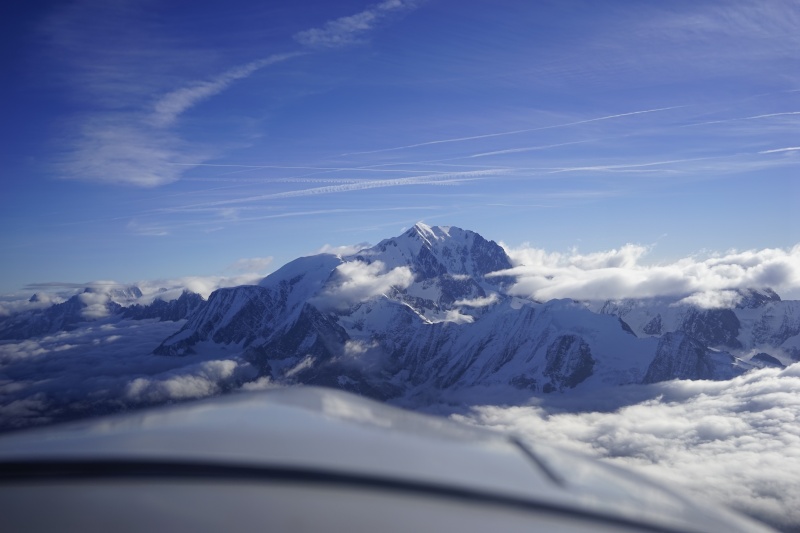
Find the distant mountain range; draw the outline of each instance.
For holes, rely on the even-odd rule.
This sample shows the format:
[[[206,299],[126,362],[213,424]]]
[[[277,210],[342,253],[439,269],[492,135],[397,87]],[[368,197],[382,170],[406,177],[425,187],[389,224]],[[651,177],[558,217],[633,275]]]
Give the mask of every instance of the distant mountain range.
[[[15,314],[0,321],[0,339],[23,339],[71,329],[87,321],[129,319],[186,320],[180,331],[164,340],[154,353],[169,358],[209,352],[224,346],[228,354],[235,351],[273,381],[331,386],[382,399],[477,387],[509,387],[533,393],[545,393],[678,379],[727,379],[754,368],[785,365],[800,359],[800,301],[784,301],[772,290],[740,290],[738,305],[732,308],[703,309],[674,298],[633,299],[599,302],[560,300],[537,302],[508,294],[513,278],[503,273],[513,266],[503,247],[468,230],[418,224],[402,234],[348,256],[322,254],[293,260],[255,285],[218,289],[206,300],[187,291],[171,302],[157,299],[148,305],[133,304],[142,294],[136,287],[104,293],[89,290],[51,307]]]
[[[185,291],[176,299],[168,301],[157,299],[147,305],[133,303],[144,295],[138,287],[132,286],[105,290],[89,287],[63,302],[54,304],[44,308],[15,313],[8,317],[0,318],[0,340],[21,340],[56,333],[60,331],[71,331],[90,321],[112,318],[127,318],[137,320],[152,318],[162,320],[177,321],[185,318],[204,301],[200,295]],[[29,302],[34,303],[40,298],[36,293]]]

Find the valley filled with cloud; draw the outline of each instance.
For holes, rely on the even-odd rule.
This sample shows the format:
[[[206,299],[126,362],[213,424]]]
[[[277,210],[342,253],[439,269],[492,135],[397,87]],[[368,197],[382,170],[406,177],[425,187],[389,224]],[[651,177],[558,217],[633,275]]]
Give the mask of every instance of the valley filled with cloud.
[[[512,390],[506,394],[478,389],[458,393],[457,405],[419,404],[413,407],[474,425],[512,433],[532,442],[549,444],[594,456],[685,488],[699,497],[720,502],[791,532],[800,526],[800,362],[784,369],[758,369],[728,381],[673,381],[647,385],[633,385],[582,394],[578,391],[531,397]],[[254,390],[279,386],[240,357],[235,346],[228,354],[206,353],[181,357],[163,357],[150,353],[162,340],[179,329],[183,322],[133,321],[106,322],[101,321],[74,330],[17,342],[0,342],[0,418],[4,430],[207,397],[242,390]]]
[[[249,364],[239,361],[234,352],[229,359],[222,354],[181,358],[161,357],[152,353],[163,339],[176,332],[184,322],[162,322],[152,320],[102,320],[71,330],[20,341],[0,341],[0,429],[9,429],[123,411],[133,408],[205,397],[234,389],[240,384],[255,377],[256,372]]]
[[[474,405],[467,413],[452,415],[458,421],[512,433],[536,443],[546,443],[588,454],[687,489],[697,497],[723,503],[788,531],[800,529],[800,362],[783,370],[771,369],[756,370],[728,381],[673,381],[644,386],[630,386],[597,394],[539,398],[530,400],[529,405]]]

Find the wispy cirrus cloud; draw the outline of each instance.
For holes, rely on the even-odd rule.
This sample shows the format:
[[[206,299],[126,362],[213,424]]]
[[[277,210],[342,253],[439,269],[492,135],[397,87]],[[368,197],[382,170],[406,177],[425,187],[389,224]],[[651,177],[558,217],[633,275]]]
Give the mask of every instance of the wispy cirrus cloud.
[[[264,272],[272,263],[274,258],[270,256],[268,257],[259,257],[239,259],[227,268],[226,270],[231,270],[242,273]]]
[[[86,111],[70,120],[66,129],[63,154],[56,165],[61,177],[94,182],[151,187],[177,182],[197,162],[202,163],[217,155],[215,151],[190,144],[177,128],[179,119],[197,105],[223,93],[233,85],[270,66],[297,58],[314,49],[335,47],[355,42],[374,29],[391,14],[413,9],[418,2],[387,0],[354,15],[331,20],[321,27],[298,32],[294,38],[307,49],[276,54],[233,65],[220,73],[197,77],[197,71],[213,72],[212,62],[205,58],[206,50],[188,46],[150,22],[145,7],[134,5],[105,5],[89,1],[80,1],[58,10],[45,26],[54,54],[64,71],[63,76],[78,99],[85,103]],[[107,31],[115,31],[116,37],[112,42],[104,38]]]
[[[419,0],[387,0],[374,5],[356,14],[329,21],[319,28],[314,28],[298,32],[294,37],[297,42],[310,48],[333,48],[355,43],[366,33],[374,29],[378,24],[391,15],[413,9],[419,4]]]
[[[169,132],[159,131],[148,127],[139,113],[97,112],[80,120],[66,145],[67,149],[58,166],[63,177],[101,183],[134,185],[144,187],[152,187],[172,182],[180,178],[181,170],[170,163],[187,157],[186,149],[179,137]],[[192,153],[191,160],[202,157],[201,153]]]
[[[193,166],[189,161],[205,161],[213,154],[188,144],[172,127],[181,115],[200,103],[224,91],[234,83],[243,80],[263,68],[300,56],[301,52],[274,55],[232,68],[207,80],[187,81],[183,87],[164,94],[152,106],[139,104],[133,99],[125,106],[131,108],[123,111],[115,108],[94,111],[79,121],[72,138],[66,145],[70,148],[59,166],[66,177],[96,182],[154,187],[174,182]]]
[[[744,53],[748,56],[764,59],[776,54],[793,54],[800,43],[800,38],[795,30],[800,22],[800,15],[795,2],[782,0],[766,4],[755,1],[740,2],[734,5],[720,5],[710,4],[698,6],[686,12],[678,10],[650,21],[644,26],[652,31],[654,37],[678,41],[713,44],[725,39],[739,41],[740,45],[728,50],[719,50],[718,54],[736,55]]]
[[[537,73],[551,84],[564,86],[577,83],[606,87],[633,84],[640,87],[648,87],[652,84],[679,83],[700,78],[707,80],[719,79],[745,71],[778,72],[786,80],[798,81],[793,66],[800,44],[796,29],[800,21],[800,12],[793,0],[778,0],[768,3],[746,0],[741,2],[722,4],[707,2],[681,5],[673,4],[659,4],[640,9],[619,8],[606,10],[604,24],[593,25],[593,31],[578,40],[575,46],[568,45],[555,52],[556,59],[541,66]],[[586,46],[591,46],[594,53],[586,54]]]
[[[225,72],[208,80],[191,82],[184,87],[168,93],[159,98],[153,107],[151,118],[153,124],[159,127],[165,127],[173,124],[179,115],[201,102],[224,91],[234,82],[245,79],[259,70],[271,65],[303,55],[300,51],[295,53],[277,54],[232,68]]]
[[[137,219],[131,219],[126,225],[126,229],[131,233],[135,235],[143,236],[162,237],[170,234],[169,228],[165,225],[151,222],[142,222]]]

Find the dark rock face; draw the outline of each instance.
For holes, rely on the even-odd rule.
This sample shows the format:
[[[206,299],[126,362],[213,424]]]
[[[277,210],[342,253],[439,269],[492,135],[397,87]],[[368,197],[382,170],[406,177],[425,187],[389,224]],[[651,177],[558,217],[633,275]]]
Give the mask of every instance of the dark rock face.
[[[762,352],[757,354],[751,358],[751,362],[761,363],[765,366],[783,368],[785,367],[779,360],[772,356],[768,354]]]
[[[654,318],[647,323],[643,328],[644,333],[651,335],[661,335],[663,332],[663,327],[661,314],[657,314]]]
[[[707,352],[706,347],[695,339],[681,333],[669,332],[662,336],[657,347],[655,357],[650,365],[642,383],[652,383],[674,379],[714,379],[714,364]]]
[[[252,343],[256,337],[269,335],[271,332],[267,324],[273,316],[274,311],[272,306],[273,300],[270,294],[265,294],[263,290],[247,287],[247,290],[236,291],[231,294],[220,294],[220,298],[227,295],[227,299],[233,299],[244,297],[244,301],[237,307],[233,308],[223,305],[216,307],[212,316],[203,326],[206,331],[212,326],[217,325],[209,339],[220,344],[242,343],[246,346]],[[221,316],[224,309],[235,310],[233,316]]]
[[[269,325],[278,310],[273,291],[257,286],[239,286],[241,287],[219,289],[211,294],[208,300],[199,304],[190,316],[189,320],[179,332],[164,341],[154,352],[159,355],[181,355],[193,353],[192,347],[199,342],[210,340],[218,344],[242,343],[246,346],[259,337],[268,337],[271,332]]]
[[[475,269],[476,273],[482,276],[495,272],[512,268],[510,260],[504,250],[497,243],[485,239],[479,235],[475,234],[475,238],[470,253],[471,259],[476,268]]]
[[[458,300],[479,297],[485,297],[486,293],[480,285],[472,278],[466,279],[455,279],[450,276],[443,276],[438,283],[441,288],[442,295],[437,303],[442,307],[448,307]]]
[[[780,302],[781,300],[780,296],[771,289],[768,288],[763,290],[747,289],[741,289],[737,291],[741,298],[736,307],[740,309],[754,309],[762,307],[771,302]]]
[[[145,306],[138,304],[121,309],[121,315],[125,318],[137,320],[148,319],[158,319],[161,321],[177,321],[188,317],[205,300],[198,294],[184,291],[179,298],[169,301],[157,299],[150,304]]]
[[[787,314],[782,321],[779,330],[770,338],[771,344],[782,344],[791,337],[798,335],[800,335],[800,321],[796,317],[793,321]]]
[[[446,267],[439,262],[438,258],[434,255],[429,247],[422,246],[412,265],[412,270],[418,280],[426,280],[442,276],[447,273]]]
[[[544,392],[559,391],[569,388],[573,388],[591,376],[595,363],[589,345],[582,339],[574,335],[564,335],[559,337],[548,347],[546,357],[546,365],[544,374],[550,378],[550,382],[544,385]]]
[[[293,357],[313,357],[316,363],[326,362],[342,355],[345,342],[350,339],[344,329],[338,325],[330,315],[324,314],[311,305],[306,304],[302,309],[296,321],[283,330],[276,332],[263,346],[264,351],[269,354],[271,359],[283,359]]]
[[[516,376],[510,380],[510,384],[516,388],[521,389],[526,389],[532,392],[536,392],[539,390],[537,380],[534,378],[522,375],[518,375],[520,376]]]
[[[625,299],[621,300],[606,300],[598,312],[601,314],[608,314],[622,317],[634,307],[635,301],[631,299]]]
[[[687,334],[706,346],[724,346],[732,348],[741,348],[742,346],[738,339],[740,323],[735,313],[730,309],[713,309],[705,310],[689,309],[686,314],[678,330]]]

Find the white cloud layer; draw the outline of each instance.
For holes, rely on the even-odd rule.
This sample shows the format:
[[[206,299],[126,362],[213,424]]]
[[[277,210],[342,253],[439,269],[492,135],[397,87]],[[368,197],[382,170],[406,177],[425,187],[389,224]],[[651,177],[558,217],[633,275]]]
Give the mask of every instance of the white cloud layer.
[[[371,247],[371,244],[364,242],[355,244],[336,246],[325,244],[315,253],[322,254],[330,254],[340,256],[346,256],[354,254],[361,250]]]
[[[16,295],[1,297],[0,302],[0,317],[4,317],[23,312],[43,309],[55,304],[62,303],[65,299],[62,295],[39,291],[35,293],[35,297],[31,302],[31,294],[24,297],[20,297]]]
[[[443,316],[437,318],[435,317],[430,320],[433,322],[450,322],[458,324],[473,323],[475,319],[471,316],[462,314],[459,310],[453,309],[445,312]]]
[[[771,288],[779,292],[792,292],[800,289],[800,243],[789,249],[769,249],[732,252],[703,259],[688,257],[669,264],[647,265],[640,262],[648,251],[648,247],[628,244],[618,249],[588,254],[551,252],[526,246],[506,249],[514,265],[512,269],[496,273],[516,277],[516,281],[510,290],[511,294],[545,301],[556,298],[567,298],[597,300],[644,297],[673,296],[690,297],[693,303],[709,306],[730,304],[732,290],[750,288]]]
[[[254,378],[257,370],[246,365],[244,373],[241,362],[233,360],[214,360],[188,365],[175,371],[171,371],[152,377],[142,377],[134,379],[126,385],[124,393],[124,398],[137,402],[161,403],[173,400],[185,400],[205,397],[221,393],[226,385],[234,381],[238,378]]]
[[[723,308],[731,308],[737,305],[742,300],[742,295],[735,291],[725,290],[713,291],[698,292],[684,298],[677,302],[676,305],[691,305],[706,309]]]
[[[265,276],[257,272],[250,271],[234,276],[188,276],[177,278],[149,280],[140,281],[135,284],[141,289],[143,296],[138,303],[148,304],[157,298],[167,301],[178,298],[184,290],[199,294],[206,299],[214,291],[220,288],[233,287],[241,285],[251,285],[256,284]],[[263,261],[267,258],[257,258]]]
[[[101,320],[68,332],[64,331],[25,341],[0,343],[0,428],[7,429],[117,411],[139,406],[204,397],[230,390],[256,377],[257,371],[250,364],[234,356],[220,357],[219,352],[183,357],[166,357],[151,354],[161,341],[177,331],[184,322],[160,322],[152,320],[110,322]]]
[[[481,297],[470,299],[461,299],[457,300],[452,304],[455,306],[473,307],[474,308],[485,307],[496,303],[499,299],[497,293],[491,293],[485,297]]]
[[[340,264],[336,269],[335,276],[335,285],[326,290],[322,295],[315,299],[315,304],[323,308],[330,308],[345,309],[357,303],[365,301],[390,291],[394,288],[406,288],[413,282],[414,277],[409,267],[397,267],[387,272],[384,264],[379,261],[368,263],[357,261]]]
[[[599,407],[596,393],[591,397],[554,398],[549,406],[545,397],[538,406],[506,407],[491,405],[474,407],[468,415],[453,415],[457,420],[515,433],[533,442],[548,443],[593,455],[684,487],[701,497],[716,500],[787,530],[800,529],[800,367],[799,363],[782,370],[772,369],[757,370],[728,381],[674,381],[650,386],[624,387],[603,393],[605,405]]]
[[[79,294],[78,296],[79,300],[86,306],[81,312],[81,315],[88,320],[94,320],[106,317],[109,313],[108,309],[106,306],[110,299],[108,294],[91,292]]]
[[[186,290],[196,293],[207,299],[212,292],[220,288],[257,284],[264,276],[263,272],[272,262],[272,257],[239,259],[226,270],[239,271],[239,274],[228,276],[189,276],[174,278],[143,280],[125,284],[112,281],[96,281],[84,283],[52,282],[33,284],[26,287],[37,295],[37,301],[30,302],[31,293],[19,292],[0,297],[0,317],[26,311],[41,309],[60,303],[75,295],[90,307],[83,311],[85,317],[90,319],[105,317],[107,312],[101,306],[111,300],[126,306],[133,304],[147,305],[158,299],[168,301],[176,299]],[[142,296],[137,298],[130,292],[134,287],[141,290]],[[92,292],[84,293],[87,288]]]

